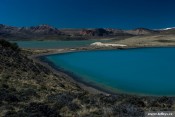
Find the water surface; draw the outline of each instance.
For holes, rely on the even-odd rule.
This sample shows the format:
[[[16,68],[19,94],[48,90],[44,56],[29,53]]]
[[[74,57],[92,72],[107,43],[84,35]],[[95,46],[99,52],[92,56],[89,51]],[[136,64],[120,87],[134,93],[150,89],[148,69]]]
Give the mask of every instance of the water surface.
[[[89,46],[90,44],[98,41],[99,42],[110,42],[113,40],[98,40],[95,39],[91,40],[85,40],[77,41],[79,40],[69,41],[58,41],[54,40],[46,41],[11,41],[16,43],[20,46],[18,47],[24,48],[39,49],[47,49],[62,48],[67,48],[82,47]]]
[[[61,54],[46,56],[46,58],[56,66],[59,67],[64,68],[64,70],[71,72],[78,76],[81,81],[88,84],[97,86],[97,87],[115,92],[128,93],[134,94],[149,95],[175,95],[175,84],[174,86],[175,78],[175,48],[144,48],[140,49],[116,50],[92,51],[77,52]]]

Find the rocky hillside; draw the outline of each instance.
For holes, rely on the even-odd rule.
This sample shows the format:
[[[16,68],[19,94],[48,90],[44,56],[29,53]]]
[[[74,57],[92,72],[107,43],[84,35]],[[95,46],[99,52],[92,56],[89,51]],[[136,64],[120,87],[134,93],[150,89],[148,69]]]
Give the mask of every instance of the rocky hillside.
[[[140,28],[132,30],[124,30],[108,28],[104,28],[88,29],[58,29],[48,25],[43,25],[28,27],[14,27],[1,24],[0,25],[0,38],[3,38],[7,40],[46,40],[50,39],[59,40],[82,40],[96,38],[102,38],[115,37],[130,36],[147,35],[156,34],[160,32],[161,31],[156,31],[148,29],[142,28]]]
[[[37,39],[43,39],[50,38],[52,39],[57,38],[63,36],[62,32],[55,28],[48,25],[43,25],[28,27],[15,27],[3,25],[1,23],[0,28],[0,37],[8,40],[20,40]]]
[[[56,75],[41,65],[34,62],[27,57],[28,53],[25,51],[20,50],[16,44],[12,44],[4,40],[0,40],[0,116],[3,117],[61,117],[59,116],[68,117],[117,117],[127,117],[127,116],[131,117],[143,116],[145,110],[169,110],[167,111],[174,110],[174,98],[170,97],[144,97],[125,95],[117,94],[119,95],[108,95],[108,96],[101,94],[91,94],[86,91],[82,89],[76,84],[70,81],[66,76],[62,75]]]
[[[102,37],[108,37],[123,36],[133,36],[133,34],[130,34],[122,30],[116,29],[101,28],[96,28],[98,29],[86,29],[82,30],[80,34],[83,35],[87,36]]]
[[[110,28],[98,28],[94,29],[63,29],[63,30],[61,29],[59,30],[66,34],[77,35],[85,36],[96,37],[109,37],[124,36],[132,36],[145,35],[158,34],[161,32],[157,30],[153,30],[144,28],[139,28],[131,30],[125,30]]]
[[[161,32],[157,30],[152,30],[144,28],[136,28],[138,29],[130,30],[129,30],[125,32],[133,35],[147,35],[158,34]]]

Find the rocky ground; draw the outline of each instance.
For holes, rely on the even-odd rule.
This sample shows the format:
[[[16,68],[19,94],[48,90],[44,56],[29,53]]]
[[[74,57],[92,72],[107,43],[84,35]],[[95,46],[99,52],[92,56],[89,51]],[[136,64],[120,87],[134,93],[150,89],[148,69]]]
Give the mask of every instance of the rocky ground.
[[[64,76],[60,74],[55,74],[50,70],[28,58],[27,55],[32,54],[32,52],[20,50],[15,44],[11,44],[3,40],[0,40],[0,116],[9,117],[61,117],[59,116],[68,117],[125,117],[140,117],[144,116],[144,111],[165,110],[171,111],[175,110],[174,105],[175,97],[154,97],[138,96],[117,94],[115,95],[92,94],[80,88],[77,84],[72,82]]]

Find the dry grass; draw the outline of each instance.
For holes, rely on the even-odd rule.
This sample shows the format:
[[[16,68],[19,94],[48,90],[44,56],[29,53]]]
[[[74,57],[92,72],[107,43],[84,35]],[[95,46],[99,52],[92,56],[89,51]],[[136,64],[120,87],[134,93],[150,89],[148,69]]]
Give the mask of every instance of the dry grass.
[[[138,47],[153,46],[175,46],[175,35],[154,35],[152,36],[137,36],[133,37],[118,41],[115,41],[115,43],[124,44],[129,46],[130,47]]]

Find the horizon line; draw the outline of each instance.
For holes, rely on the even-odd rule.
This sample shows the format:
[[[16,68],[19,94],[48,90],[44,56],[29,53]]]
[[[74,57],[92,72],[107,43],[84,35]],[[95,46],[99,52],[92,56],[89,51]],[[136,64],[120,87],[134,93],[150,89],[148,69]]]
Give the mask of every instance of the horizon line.
[[[0,25],[2,25],[14,27],[20,28],[24,27],[29,28],[29,27],[44,26],[44,25],[59,29],[101,29],[99,28],[104,29],[112,29],[125,30],[129,30],[140,29],[144,29],[159,30],[168,29],[175,28],[175,26],[167,27],[160,28],[156,28],[152,29],[154,28],[142,27],[137,27],[128,29],[124,28],[120,28],[108,27],[60,27],[49,24],[42,23],[40,24],[32,25],[22,26],[12,25],[0,23]]]

